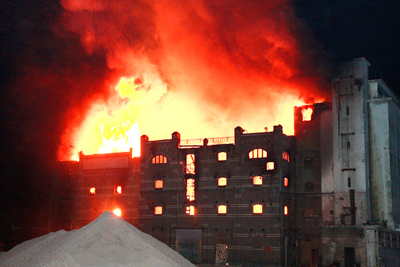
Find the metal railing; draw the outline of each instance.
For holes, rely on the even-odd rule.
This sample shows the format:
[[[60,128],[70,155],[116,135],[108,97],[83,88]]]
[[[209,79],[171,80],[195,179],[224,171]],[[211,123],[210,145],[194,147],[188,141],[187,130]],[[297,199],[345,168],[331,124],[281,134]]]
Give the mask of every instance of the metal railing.
[[[211,138],[207,138],[208,142],[208,145],[228,144],[233,144],[234,142],[234,136],[229,136],[231,137],[221,137]],[[198,139],[190,139],[182,140],[180,141],[180,145],[181,147],[196,146],[202,146],[203,144],[203,140],[205,140],[200,138]]]

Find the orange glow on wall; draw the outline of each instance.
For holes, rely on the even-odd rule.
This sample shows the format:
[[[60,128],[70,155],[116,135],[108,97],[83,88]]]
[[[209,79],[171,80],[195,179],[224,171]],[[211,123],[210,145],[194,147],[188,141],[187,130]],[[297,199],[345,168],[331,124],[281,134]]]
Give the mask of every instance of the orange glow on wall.
[[[89,192],[91,195],[95,195],[96,193],[96,188],[95,187],[91,187],[89,190]]]
[[[263,212],[263,206],[260,204],[256,204],[254,205],[253,206],[253,214],[262,214]]]
[[[309,107],[302,107],[301,109],[302,117],[302,121],[311,121],[313,112],[313,107],[311,106],[307,106]]]
[[[116,216],[121,217],[122,213],[121,209],[117,208],[113,210],[113,212]]]

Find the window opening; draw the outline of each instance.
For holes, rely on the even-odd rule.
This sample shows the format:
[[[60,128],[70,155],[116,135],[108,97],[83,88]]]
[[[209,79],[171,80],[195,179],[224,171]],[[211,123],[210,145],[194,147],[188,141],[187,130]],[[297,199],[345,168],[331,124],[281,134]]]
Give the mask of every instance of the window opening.
[[[284,206],[284,215],[288,215],[288,206]]]
[[[122,194],[122,187],[120,186],[116,186],[114,189],[114,194],[118,195]]]
[[[218,161],[226,161],[227,159],[227,153],[225,152],[219,152],[218,155]]]
[[[263,183],[263,181],[262,176],[254,176],[253,179],[253,185],[262,185]]]
[[[113,212],[116,216],[121,217],[122,214],[121,209],[117,208],[113,210]]]
[[[163,208],[161,207],[163,206],[156,206],[154,209],[154,215],[162,215]]]
[[[352,178],[348,177],[348,187],[351,187],[351,179]]]
[[[263,206],[260,204],[256,204],[254,205],[253,206],[253,214],[262,214],[263,210]]]
[[[161,155],[157,155],[153,157],[152,160],[152,164],[166,164],[167,162],[167,158],[165,156]]]
[[[290,161],[289,156],[289,155],[285,150],[282,155],[282,158],[288,162]]]
[[[349,115],[349,106],[346,106],[346,115]]]
[[[186,214],[193,215],[195,214],[195,209],[193,205],[189,205],[191,206],[187,206],[186,209]]]
[[[95,187],[91,187],[89,190],[90,195],[95,195],[96,193],[96,188]]]
[[[191,178],[186,180],[186,196],[189,201],[194,201],[195,199],[195,179]]]
[[[257,149],[253,149],[253,150],[249,152],[249,159],[258,158],[267,158],[267,151],[259,148]]]
[[[274,170],[274,162],[267,162],[266,166],[266,170]]]
[[[186,157],[186,165],[185,172],[188,174],[195,174],[195,155],[193,154],[187,154]]]
[[[311,107],[304,107],[301,109],[302,115],[302,121],[311,121],[313,112],[313,108]]]
[[[227,206],[225,205],[219,205],[218,208],[218,214],[226,214],[227,212]]]
[[[289,185],[289,180],[286,176],[284,179],[284,187],[288,187]]]
[[[162,189],[163,187],[163,180],[156,180],[155,183],[155,189]]]
[[[218,178],[218,186],[223,187],[223,186],[227,186],[227,178],[225,177],[222,177]]]

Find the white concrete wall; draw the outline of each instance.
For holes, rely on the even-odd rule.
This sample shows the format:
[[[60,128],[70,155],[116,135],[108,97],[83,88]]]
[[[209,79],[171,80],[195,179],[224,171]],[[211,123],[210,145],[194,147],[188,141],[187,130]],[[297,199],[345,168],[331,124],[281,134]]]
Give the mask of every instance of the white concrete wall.
[[[390,163],[390,155],[389,132],[389,119],[388,98],[384,99],[375,99],[371,100],[369,105],[370,111],[370,134],[371,140],[370,144],[371,174],[371,193],[372,215],[372,219],[381,225],[385,220],[392,230],[394,226],[392,211],[391,182]]]
[[[335,194],[334,214],[335,220],[335,224],[340,224],[340,215],[345,213],[344,207],[350,207],[350,190],[355,190],[356,224],[360,225],[368,220],[368,207],[367,180],[369,176],[369,157],[367,156],[369,152],[368,141],[368,115],[367,108],[368,86],[368,70],[369,62],[362,58],[347,63],[342,69],[342,71],[334,83],[332,110],[333,114],[333,190]],[[328,189],[329,181],[326,181],[322,188]],[[351,186],[349,186],[348,181],[349,176],[351,180]]]

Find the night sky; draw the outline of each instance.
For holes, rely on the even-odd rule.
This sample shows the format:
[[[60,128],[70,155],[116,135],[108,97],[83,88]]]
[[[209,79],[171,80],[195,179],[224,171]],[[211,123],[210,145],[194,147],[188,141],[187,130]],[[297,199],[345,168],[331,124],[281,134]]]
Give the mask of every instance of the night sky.
[[[1,229],[10,229],[11,225],[32,217],[32,214],[42,214],[41,203],[45,206],[48,200],[52,164],[56,158],[56,152],[69,110],[73,107],[76,111],[75,115],[80,116],[79,111],[84,108],[81,104],[94,97],[108,97],[103,87],[99,85],[103,78],[111,72],[105,63],[107,57],[100,51],[90,54],[86,53],[80,42],[80,37],[75,33],[67,31],[59,26],[64,20],[63,9],[58,1],[7,0],[0,3],[1,21],[0,33],[1,71],[0,113],[1,141],[0,161],[2,186],[0,192],[0,205]],[[314,0],[306,1],[295,0],[293,4],[297,15],[303,23],[293,35],[302,37],[302,45],[318,50],[320,65],[328,68],[336,62],[350,60],[364,56],[372,65],[370,72],[371,78],[382,78],[396,94],[400,96],[400,48],[400,2],[379,0],[338,0],[334,1]],[[32,223],[37,226],[46,222],[46,216],[36,216]]]

